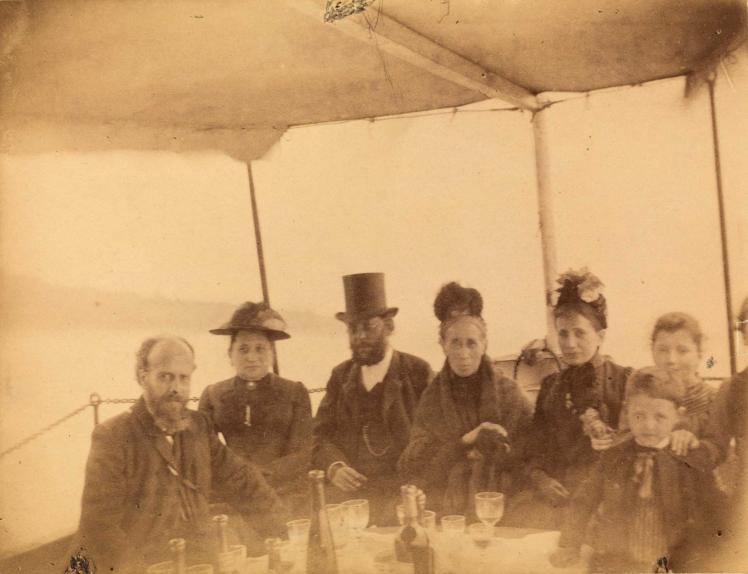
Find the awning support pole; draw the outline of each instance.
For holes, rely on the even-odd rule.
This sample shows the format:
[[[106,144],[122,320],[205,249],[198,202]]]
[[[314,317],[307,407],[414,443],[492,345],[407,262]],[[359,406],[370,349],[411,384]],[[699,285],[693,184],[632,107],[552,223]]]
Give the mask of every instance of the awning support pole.
[[[256,196],[252,170],[251,162],[246,162],[248,176],[252,214],[256,246],[263,298],[263,301],[268,305],[270,305],[268,285],[265,264],[264,254]],[[274,362],[273,369],[275,374],[279,373],[277,353],[273,342],[274,358]]]
[[[724,282],[729,349],[730,353],[730,375],[735,375],[737,367],[732,300],[728,246],[723,186],[717,120],[715,92],[716,73],[712,73],[708,79],[708,83],[713,143],[716,182],[718,201]]]
[[[552,300],[552,294],[556,286],[557,270],[556,239],[553,202],[553,196],[550,180],[550,152],[547,139],[548,135],[547,116],[550,108],[541,109],[533,113],[532,119],[534,140],[539,218],[545,290],[545,302],[547,327],[546,344],[553,352],[558,352],[558,344],[553,315]]]

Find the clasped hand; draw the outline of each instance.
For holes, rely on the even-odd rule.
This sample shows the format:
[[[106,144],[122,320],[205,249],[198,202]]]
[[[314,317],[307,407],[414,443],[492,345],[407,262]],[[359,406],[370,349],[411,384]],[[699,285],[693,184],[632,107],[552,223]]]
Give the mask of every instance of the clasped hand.
[[[500,424],[488,422],[483,422],[469,432],[462,436],[462,443],[467,446],[472,445],[475,443],[481,430],[487,430],[495,432],[503,437],[507,438],[508,434],[505,428]]]

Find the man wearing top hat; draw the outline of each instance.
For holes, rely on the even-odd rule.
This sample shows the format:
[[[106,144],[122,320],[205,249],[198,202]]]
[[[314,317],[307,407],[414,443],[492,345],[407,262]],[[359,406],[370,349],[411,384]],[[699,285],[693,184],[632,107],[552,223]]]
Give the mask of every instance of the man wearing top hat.
[[[369,499],[371,523],[379,526],[396,524],[395,506],[400,484],[396,469],[398,458],[406,446],[415,409],[421,394],[432,378],[432,371],[425,361],[412,355],[395,350],[389,344],[397,308],[386,305],[383,273],[363,273],[343,276],[346,311],[335,316],[347,325],[352,357],[334,368],[327,385],[327,392],[318,409],[315,421],[312,466],[325,470],[332,487],[328,495],[332,502],[354,497]]]

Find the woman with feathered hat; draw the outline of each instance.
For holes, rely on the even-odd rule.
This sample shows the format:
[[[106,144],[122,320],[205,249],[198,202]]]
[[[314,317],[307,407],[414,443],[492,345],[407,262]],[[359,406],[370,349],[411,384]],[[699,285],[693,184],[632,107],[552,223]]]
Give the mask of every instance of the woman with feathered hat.
[[[442,514],[466,514],[474,516],[474,493],[481,491],[502,491],[509,496],[517,487],[515,479],[521,467],[518,444],[530,425],[532,407],[515,382],[495,370],[486,354],[487,342],[486,322],[481,318],[482,300],[478,291],[450,283],[442,287],[434,302],[434,311],[441,323],[439,330],[440,342],[446,357],[442,370],[424,392],[417,408],[409,442],[399,461],[400,473],[423,489],[429,498],[429,506]]]
[[[302,383],[285,379],[271,372],[274,362],[274,342],[290,338],[285,322],[279,314],[264,303],[245,302],[236,310],[229,321],[210,333],[231,337],[227,354],[236,374],[231,378],[208,386],[201,396],[199,408],[211,418],[217,431],[222,433],[229,447],[258,466],[269,483],[287,504],[293,514],[306,514],[306,474],[310,459],[312,439],[312,423],[311,404],[307,390]]]
[[[544,506],[534,517],[528,511],[528,526],[555,528],[559,526],[560,510],[567,503],[571,493],[584,478],[598,457],[598,452],[610,446],[614,429],[618,428],[626,381],[632,370],[616,364],[600,353],[607,327],[607,307],[600,280],[585,268],[578,271],[571,270],[561,275],[553,312],[561,353],[567,368],[560,372],[549,375],[542,381],[536,404],[533,426],[528,446],[529,472],[536,494]]]

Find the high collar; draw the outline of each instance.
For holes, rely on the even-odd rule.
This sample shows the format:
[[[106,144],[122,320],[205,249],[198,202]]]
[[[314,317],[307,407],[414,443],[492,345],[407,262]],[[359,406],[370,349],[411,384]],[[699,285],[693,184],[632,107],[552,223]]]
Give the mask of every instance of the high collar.
[[[235,388],[240,389],[252,389],[256,388],[260,386],[266,386],[272,379],[274,373],[270,372],[260,379],[256,381],[250,381],[245,379],[238,375],[235,375],[234,380],[234,384]]]

